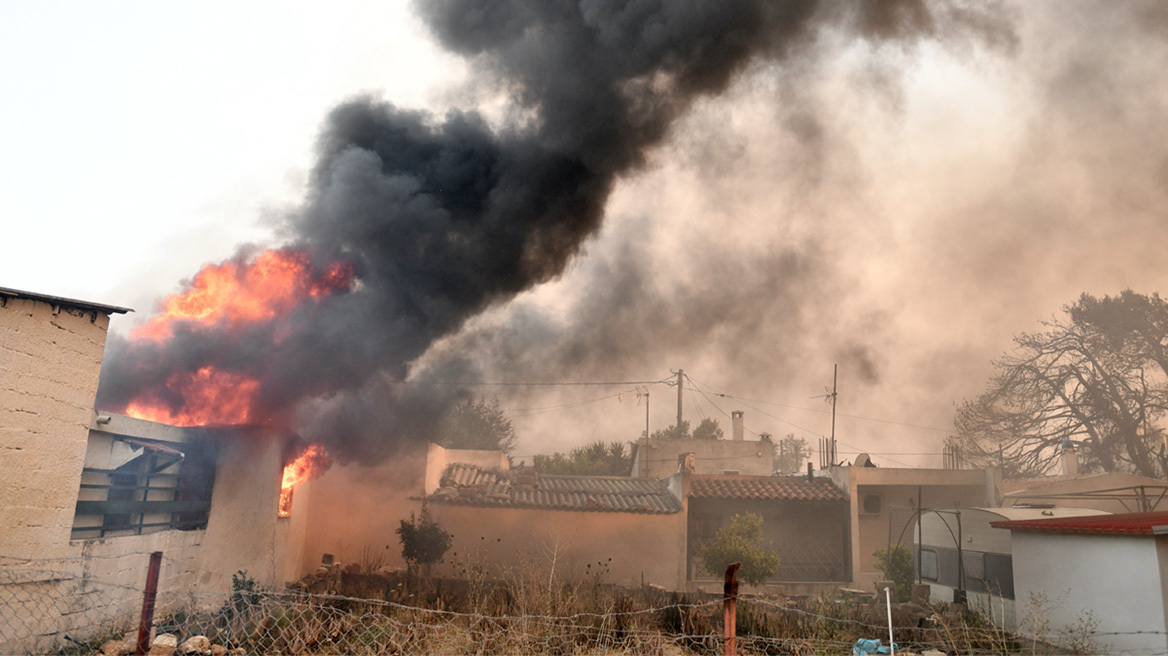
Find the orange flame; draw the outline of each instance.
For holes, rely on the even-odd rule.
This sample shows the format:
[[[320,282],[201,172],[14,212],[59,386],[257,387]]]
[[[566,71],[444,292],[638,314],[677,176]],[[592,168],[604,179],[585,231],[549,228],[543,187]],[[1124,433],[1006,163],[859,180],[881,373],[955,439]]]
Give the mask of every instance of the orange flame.
[[[285,249],[263,251],[248,261],[207,265],[195,277],[186,291],[163,299],[160,314],[131,332],[131,340],[167,341],[174,336],[175,327],[180,324],[202,327],[234,327],[284,317],[306,301],[349,288],[354,274],[352,266],[344,262],[334,263],[323,272],[314,269],[306,253]],[[167,389],[183,400],[178,409],[149,391],[130,402],[124,411],[128,416],[180,426],[257,423],[255,404],[259,397],[262,382],[243,374],[205,366],[195,371],[179,371],[170,376],[165,383]]]
[[[232,325],[268,320],[291,312],[307,298],[316,297],[348,287],[353,275],[352,267],[346,263],[334,263],[321,275],[315,276],[306,253],[287,250],[267,250],[246,263],[230,262],[206,266],[197,274],[186,292],[169,296],[163,300],[160,314],[131,332],[131,338],[163,340],[173,337],[173,325],[181,321],[210,325],[222,321]]]
[[[217,370],[209,366],[192,373],[176,373],[169,378],[166,384],[167,388],[179,394],[183,399],[182,409],[176,412],[162,402],[141,398],[129,404],[125,410],[125,414],[132,417],[178,426],[196,426],[212,424],[224,424],[239,425],[253,423],[252,407],[260,388],[259,382],[245,376]]]
[[[297,458],[284,468],[278,512],[278,516],[285,517],[290,516],[293,490],[299,484],[317,477],[325,471],[332,463],[331,458],[323,447],[317,444],[312,444]]]

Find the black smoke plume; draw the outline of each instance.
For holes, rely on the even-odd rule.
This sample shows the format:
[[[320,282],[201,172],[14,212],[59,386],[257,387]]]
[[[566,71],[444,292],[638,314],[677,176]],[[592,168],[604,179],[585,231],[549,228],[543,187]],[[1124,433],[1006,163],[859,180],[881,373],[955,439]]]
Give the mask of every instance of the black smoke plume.
[[[321,268],[339,259],[353,264],[357,281],[351,291],[305,305],[283,320],[233,328],[178,327],[174,338],[161,345],[111,338],[98,401],[104,407],[122,407],[142,391],[162,385],[170,374],[209,366],[261,379],[263,415],[297,418],[300,433],[327,446],[341,461],[377,458],[400,439],[426,439],[437,415],[461,391],[452,387],[400,386],[416,360],[438,340],[459,330],[469,319],[559,275],[598,230],[616,180],[646,166],[677,120],[700,98],[719,95],[748,64],[765,59],[782,64],[813,56],[816,38],[828,31],[844,41],[895,42],[911,48],[919,39],[954,35],[993,40],[1009,34],[988,9],[977,12],[919,0],[883,0],[876,2],[675,1],[596,2],[428,0],[415,6],[439,43],[471,61],[479,83],[505,95],[513,110],[512,118],[492,124],[474,111],[453,111],[439,118],[371,98],[357,98],[334,109],[326,123],[305,204],[286,223],[289,247],[307,251]],[[436,377],[461,373],[454,360],[429,372]],[[772,275],[804,265],[788,259]]]

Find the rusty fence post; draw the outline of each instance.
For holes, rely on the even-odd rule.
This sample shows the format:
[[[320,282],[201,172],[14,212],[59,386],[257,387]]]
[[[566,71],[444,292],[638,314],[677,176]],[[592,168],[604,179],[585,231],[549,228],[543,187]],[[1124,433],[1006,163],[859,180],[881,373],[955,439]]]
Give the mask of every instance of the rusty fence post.
[[[162,552],[158,551],[151,554],[149,562],[136,647],[135,654],[140,655],[146,654],[149,649],[149,642],[153,619],[159,574],[162,556]]]
[[[736,602],[738,591],[738,584],[737,571],[742,563],[733,563],[728,566],[725,574],[724,591],[724,656],[735,656],[736,652]]]

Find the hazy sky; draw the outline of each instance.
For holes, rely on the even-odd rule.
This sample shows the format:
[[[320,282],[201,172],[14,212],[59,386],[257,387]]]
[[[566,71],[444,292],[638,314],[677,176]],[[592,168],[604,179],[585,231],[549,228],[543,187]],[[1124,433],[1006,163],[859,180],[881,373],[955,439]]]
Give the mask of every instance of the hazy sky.
[[[1153,2],[1050,2],[1007,3],[999,10],[1010,35],[927,39],[905,46],[878,46],[825,32],[799,58],[750,66],[725,95],[698,101],[643,169],[622,178],[608,203],[604,227],[560,278],[490,310],[421,358],[432,365],[453,352],[475,361],[490,380],[657,380],[682,366],[707,393],[686,392],[690,420],[745,409],[750,432],[794,433],[813,442],[831,428],[819,395],[840,363],[841,452],[872,451],[878,463],[934,464],[955,403],[977,394],[1014,333],[1033,329],[1083,292],[1164,291],[1168,237],[1167,14]],[[316,136],[329,108],[359,93],[430,111],[480,107],[493,122],[509,120],[507,95],[471,74],[466,62],[439,49],[405,3],[50,3],[0,3],[0,147],[0,214],[8,244],[0,264],[0,285],[133,307],[139,316],[114,320],[120,332],[151,313],[153,299],[175,290],[204,263],[230,257],[242,242],[275,243],[273,227],[303,196]],[[633,440],[644,426],[644,411],[619,388],[499,391],[520,432],[520,455],[563,449],[587,440]],[[653,429],[672,423],[676,390],[651,387]]]

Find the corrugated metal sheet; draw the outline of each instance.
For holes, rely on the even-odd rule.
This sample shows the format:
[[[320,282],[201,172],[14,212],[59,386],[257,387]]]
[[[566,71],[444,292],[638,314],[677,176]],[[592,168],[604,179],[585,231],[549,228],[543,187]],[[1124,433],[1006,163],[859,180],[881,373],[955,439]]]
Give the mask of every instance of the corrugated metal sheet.
[[[680,512],[681,504],[669,491],[664,482],[652,479],[592,476],[560,476],[542,475],[523,470],[503,472],[458,463],[448,466],[442,477],[439,490],[429,497],[432,502],[463,505],[587,511],[668,514]]]
[[[692,480],[690,497],[696,498],[749,499],[774,500],[827,501],[847,501],[847,495],[836,487],[829,479],[815,479],[809,480],[805,477],[775,477],[712,475],[695,475]]]

